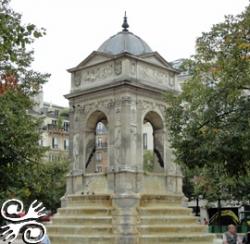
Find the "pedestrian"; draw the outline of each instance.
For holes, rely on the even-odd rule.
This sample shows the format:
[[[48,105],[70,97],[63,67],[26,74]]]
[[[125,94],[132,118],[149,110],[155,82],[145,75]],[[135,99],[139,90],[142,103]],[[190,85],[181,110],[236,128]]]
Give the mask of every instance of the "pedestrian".
[[[242,242],[240,238],[238,237],[237,233],[236,226],[231,224],[231,225],[228,226],[228,231],[223,234],[223,244],[242,244]]]
[[[51,244],[51,243],[47,234],[46,233],[43,239],[39,244]]]
[[[207,219],[205,217],[203,220],[204,225],[208,225],[209,223]]]
[[[248,232],[247,232],[245,236],[243,238],[242,243],[245,244],[250,244],[250,231]]]

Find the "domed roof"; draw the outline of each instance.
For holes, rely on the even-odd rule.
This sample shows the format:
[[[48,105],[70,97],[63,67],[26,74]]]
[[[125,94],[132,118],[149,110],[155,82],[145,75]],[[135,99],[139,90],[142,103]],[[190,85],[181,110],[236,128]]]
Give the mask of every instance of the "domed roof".
[[[132,53],[130,54],[136,55],[140,55],[146,53],[151,53],[152,49],[148,46],[148,44],[139,37],[128,31],[129,26],[127,22],[126,12],[125,14],[124,21],[122,26],[124,30],[111,37],[102,44],[98,49],[99,52],[115,55],[125,52]]]

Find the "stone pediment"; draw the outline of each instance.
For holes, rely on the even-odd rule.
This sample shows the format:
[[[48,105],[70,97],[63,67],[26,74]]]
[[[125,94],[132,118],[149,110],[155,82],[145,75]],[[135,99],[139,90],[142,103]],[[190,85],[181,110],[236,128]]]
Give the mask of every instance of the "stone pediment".
[[[140,58],[144,60],[145,61],[161,66],[167,68],[177,71],[177,70],[174,69],[171,64],[164,59],[158,52],[154,52],[146,54],[140,56]]]
[[[104,62],[110,60],[114,56],[110,55],[96,51],[93,51],[90,55],[77,65],[76,67],[68,69],[69,72],[72,72],[89,66],[96,65],[96,64]]]
[[[127,53],[116,55],[109,55],[99,52],[93,52],[84,60],[74,68],[67,70],[72,74],[71,79],[71,92],[91,89],[121,82],[125,80],[129,81],[132,83],[138,83],[163,90],[176,90],[176,75],[179,73],[173,67],[156,52],[149,54],[139,56],[135,56]]]

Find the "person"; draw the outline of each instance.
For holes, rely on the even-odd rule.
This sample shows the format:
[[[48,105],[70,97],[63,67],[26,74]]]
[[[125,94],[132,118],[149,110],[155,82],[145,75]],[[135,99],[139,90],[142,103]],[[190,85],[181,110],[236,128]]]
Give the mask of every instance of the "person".
[[[209,223],[207,219],[205,218],[203,219],[204,225],[208,225]]]
[[[245,236],[243,238],[242,243],[245,244],[250,244],[250,231],[248,232],[247,232]]]
[[[47,234],[46,233],[43,239],[39,244],[51,244],[51,243]]]
[[[231,225],[228,226],[228,231],[223,234],[223,244],[242,244],[242,242],[240,238],[238,237],[237,233],[236,226],[231,224]]]

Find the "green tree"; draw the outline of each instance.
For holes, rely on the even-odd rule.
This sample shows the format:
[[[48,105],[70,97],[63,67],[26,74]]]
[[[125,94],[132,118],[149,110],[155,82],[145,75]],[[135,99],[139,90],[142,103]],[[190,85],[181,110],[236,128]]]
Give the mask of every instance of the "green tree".
[[[14,165],[7,165],[0,167],[4,171],[6,175],[5,180],[8,176],[8,184],[4,190],[0,192],[0,203],[8,199],[15,197],[23,200],[26,205],[30,204],[33,200],[37,199],[43,202],[44,206],[48,209],[55,211],[60,205],[60,198],[64,195],[65,191],[65,178],[69,163],[66,161],[57,162],[53,161],[54,162],[40,162],[38,163],[28,162],[24,164]]]
[[[47,81],[49,75],[32,70],[31,65],[33,58],[33,51],[30,46],[37,38],[42,37],[45,33],[44,29],[38,29],[34,24],[23,24],[21,20],[21,15],[12,10],[9,4],[10,0],[0,0],[0,176],[0,200],[5,200],[9,193],[13,194],[26,200],[39,193],[38,188],[31,188],[38,185],[40,177],[37,177],[41,166],[36,166],[41,160],[44,150],[38,144],[39,137],[40,121],[33,117],[28,113],[33,107],[32,97],[38,93],[43,83]]]
[[[243,198],[247,196],[239,194],[240,189],[236,188],[241,184],[250,189],[249,180],[250,152],[250,47],[250,6],[248,6],[244,12],[237,16],[226,16],[224,22],[214,25],[209,32],[203,33],[201,37],[197,39],[196,46],[196,54],[189,60],[184,63],[183,68],[189,72],[190,78],[184,83],[180,94],[175,94],[167,93],[166,98],[170,105],[166,116],[170,130],[172,146],[175,150],[177,162],[191,170],[200,178],[200,182],[201,190],[212,198],[217,198],[220,194],[225,193],[226,197],[232,197]]]
[[[154,163],[154,155],[153,151],[149,150],[144,150],[143,158],[143,162],[144,170],[147,172],[151,172],[153,171]]]
[[[21,15],[12,10],[9,5],[10,0],[0,0],[0,87],[7,82],[8,82],[10,77],[18,84],[18,88],[25,94],[32,95],[40,90],[40,85],[44,83],[48,77],[48,74],[42,74],[38,72],[31,69],[30,66],[33,59],[33,51],[30,47],[34,40],[41,37],[45,34],[45,29],[39,29],[33,24],[28,24],[26,25],[21,22]]]
[[[0,114],[0,165],[6,164],[21,163],[28,161],[36,161],[42,156],[42,149],[38,146],[39,132],[39,121],[27,114],[27,111],[31,109],[33,104],[31,97],[39,92],[41,85],[46,81],[49,76],[48,74],[41,74],[31,69],[30,66],[33,59],[33,52],[29,46],[35,39],[40,37],[45,34],[44,30],[39,30],[35,25],[31,24],[26,25],[21,23],[21,15],[13,11],[9,5],[9,0],[1,0],[0,3],[0,105],[1,109]]]
[[[27,161],[39,161],[44,151],[38,144],[40,136],[39,131],[40,121],[27,113],[27,109],[29,109],[32,107],[32,103],[30,99],[25,95],[19,92],[9,91],[0,96],[0,108],[1,106],[0,115],[0,165],[23,163]],[[1,185],[4,184],[2,177],[1,176],[0,183]]]

